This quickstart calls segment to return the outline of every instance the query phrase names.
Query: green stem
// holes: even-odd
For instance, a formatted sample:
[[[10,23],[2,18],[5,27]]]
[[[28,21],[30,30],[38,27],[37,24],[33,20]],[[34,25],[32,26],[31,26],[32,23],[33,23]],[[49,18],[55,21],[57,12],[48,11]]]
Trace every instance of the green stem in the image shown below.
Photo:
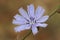
[[[56,13],[59,8],[59,5],[52,13],[51,11],[51,15],[48,17],[51,17],[56,14]]]
[[[21,40],[25,40],[25,38],[29,36],[32,32],[30,29],[29,33]]]

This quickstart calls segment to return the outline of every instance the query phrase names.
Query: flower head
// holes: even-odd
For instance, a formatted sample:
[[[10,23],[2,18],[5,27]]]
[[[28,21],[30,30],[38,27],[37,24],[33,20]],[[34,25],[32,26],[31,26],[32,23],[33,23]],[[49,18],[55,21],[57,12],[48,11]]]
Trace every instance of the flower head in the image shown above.
[[[24,30],[31,29],[34,35],[38,32],[37,26],[38,27],[47,27],[47,24],[43,22],[46,22],[49,17],[48,15],[43,16],[43,15],[45,11],[45,9],[44,9],[40,6],[39,5],[35,11],[34,10],[34,6],[35,5],[31,4],[27,6],[27,12],[22,8],[19,9],[19,13],[22,15],[17,14],[13,17],[16,19],[13,20],[13,24],[19,25],[13,29],[17,32],[20,32]]]

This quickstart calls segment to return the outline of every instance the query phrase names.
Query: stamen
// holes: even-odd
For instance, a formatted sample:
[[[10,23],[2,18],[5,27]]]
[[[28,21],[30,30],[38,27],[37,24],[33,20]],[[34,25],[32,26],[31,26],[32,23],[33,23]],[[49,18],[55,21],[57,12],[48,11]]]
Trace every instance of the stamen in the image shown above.
[[[30,17],[30,20],[33,21],[35,19],[32,17]]]

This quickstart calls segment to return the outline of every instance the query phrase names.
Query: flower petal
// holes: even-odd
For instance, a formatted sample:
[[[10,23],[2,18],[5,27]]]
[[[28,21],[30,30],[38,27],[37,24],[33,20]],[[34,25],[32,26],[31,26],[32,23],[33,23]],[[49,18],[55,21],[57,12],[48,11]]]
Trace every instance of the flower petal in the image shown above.
[[[29,22],[25,19],[23,19],[25,18],[17,14],[13,17],[15,18],[12,23],[17,25],[24,24],[28,23]],[[16,20],[15,21],[15,19],[16,19]]]
[[[47,27],[48,24],[44,23],[37,23],[34,25],[41,27]]]
[[[34,35],[38,33],[38,30],[36,26],[34,26],[36,25],[32,26],[32,31]]]
[[[44,16],[37,20],[36,22],[46,22],[48,20],[49,16],[47,15],[45,16]]]
[[[42,17],[45,11],[45,9],[44,9],[40,6],[38,6],[35,13],[35,19],[37,20],[41,17]]]
[[[16,25],[19,25],[28,23],[28,22],[21,20],[22,21],[15,20],[14,19],[12,23]]]
[[[15,32],[20,32],[24,30],[30,29],[31,25],[30,27],[30,24],[28,24],[24,25],[18,26],[14,28]]]
[[[35,5],[31,4],[30,5],[26,7],[29,9],[27,9],[29,17],[33,17],[34,19],[34,6]]]
[[[19,11],[20,14],[27,19],[30,20],[28,15],[26,11],[22,8],[20,8]]]

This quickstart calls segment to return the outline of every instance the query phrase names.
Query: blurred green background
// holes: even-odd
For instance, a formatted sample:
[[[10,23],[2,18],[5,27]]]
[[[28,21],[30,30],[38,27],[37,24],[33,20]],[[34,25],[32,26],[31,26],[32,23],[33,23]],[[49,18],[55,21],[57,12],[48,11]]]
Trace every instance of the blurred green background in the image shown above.
[[[13,30],[15,26],[16,28],[16,26],[12,24],[13,16],[18,13],[18,9],[21,7],[23,7],[26,11],[27,9],[27,5],[32,4],[34,4],[35,8],[39,5],[43,7],[44,9],[45,7],[46,13],[45,11],[45,15],[51,15],[51,11],[52,12],[56,9],[59,4],[60,6],[60,0],[0,0],[0,40],[17,40],[17,35],[19,34],[19,40],[21,40],[29,31],[30,30],[23,31],[19,33],[18,34]],[[48,26],[47,28],[40,28],[39,32],[35,35],[34,36],[31,32],[31,36],[30,34],[26,39],[27,40],[60,40],[60,14],[58,13],[57,13],[54,15],[50,18],[49,18],[47,22]]]

